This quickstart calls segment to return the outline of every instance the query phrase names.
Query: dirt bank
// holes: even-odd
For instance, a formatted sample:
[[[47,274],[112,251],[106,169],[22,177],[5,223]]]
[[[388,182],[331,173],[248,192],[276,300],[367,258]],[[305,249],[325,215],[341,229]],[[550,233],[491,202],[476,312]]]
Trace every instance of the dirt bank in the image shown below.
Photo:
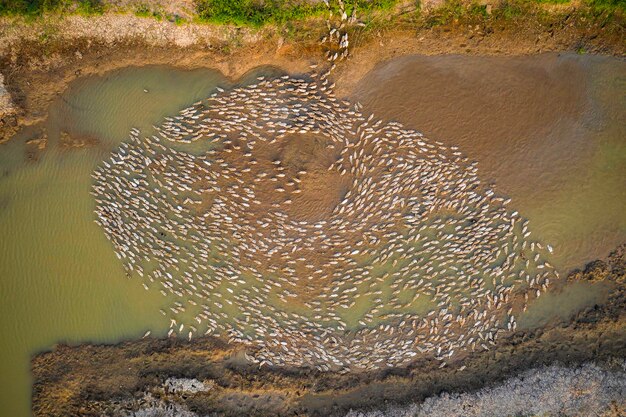
[[[491,417],[514,416],[560,416],[564,417],[581,416],[614,417],[623,416],[626,412],[626,361],[615,360],[601,365],[587,363],[581,366],[568,366],[556,365],[537,368],[524,372],[516,377],[508,379],[499,384],[468,393],[444,393],[427,399],[421,404],[414,403],[403,406],[391,405],[374,410],[364,411],[351,410],[345,417]]]
[[[365,374],[318,373],[303,369],[261,369],[242,360],[238,353],[242,346],[229,345],[211,338],[202,338],[189,342],[173,339],[148,339],[111,345],[56,346],[54,350],[33,357],[33,412],[35,416],[96,415],[119,415],[128,411],[173,404],[201,415],[217,412],[221,415],[291,416],[296,415],[324,416],[345,414],[349,409],[364,409],[378,407],[386,403],[400,404],[419,401],[442,392],[470,391],[501,381],[528,369],[558,362],[569,366],[591,361],[604,362],[623,357],[626,350],[626,245],[611,254],[608,260],[589,263],[585,270],[572,273],[568,280],[607,280],[613,283],[614,289],[605,304],[590,307],[567,322],[555,320],[544,327],[516,333],[501,339],[493,350],[458,356],[449,366],[441,368],[438,361],[421,359],[405,369],[393,369]],[[204,390],[192,391],[165,389],[166,379],[173,378],[195,379],[203,384]]]
[[[326,63],[321,42],[327,28],[322,18],[313,18],[288,24],[280,27],[272,26],[256,29],[200,24],[178,24],[126,14],[108,13],[100,16],[49,16],[32,22],[15,16],[0,18],[0,72],[4,75],[6,88],[15,104],[16,115],[0,115],[0,143],[9,139],[20,126],[30,125],[42,120],[52,99],[63,91],[71,80],[84,75],[97,74],[130,65],[167,64],[182,68],[212,67],[217,69],[233,79],[259,65],[274,65],[295,73],[307,71],[311,63]],[[580,53],[598,53],[624,56],[626,49],[621,17],[596,16],[573,8],[546,8],[517,10],[512,18],[505,6],[476,14],[469,9],[450,10],[446,3],[437,7],[428,1],[419,14],[414,3],[400,4],[393,10],[378,14],[347,29],[350,36],[350,57],[339,63],[335,75],[339,95],[348,94],[359,79],[379,62],[405,54],[441,54],[516,55],[555,51],[576,51]]]

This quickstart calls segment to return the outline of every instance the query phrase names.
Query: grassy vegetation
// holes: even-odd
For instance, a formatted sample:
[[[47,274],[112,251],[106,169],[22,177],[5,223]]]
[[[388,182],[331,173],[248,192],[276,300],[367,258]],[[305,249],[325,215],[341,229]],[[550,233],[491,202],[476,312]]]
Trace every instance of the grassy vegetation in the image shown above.
[[[194,0],[197,21],[224,24],[258,27],[268,24],[284,24],[288,22],[300,21],[310,17],[325,16],[328,10],[323,2],[311,3],[305,0]],[[92,14],[102,14],[106,8],[106,0],[0,0],[0,15],[22,15],[34,17],[49,13],[63,14],[67,13]],[[356,7],[360,16],[374,11],[391,9],[399,0],[356,0],[351,2],[346,1],[346,10],[348,14],[352,13],[352,8]],[[168,16],[161,10],[146,3],[140,4],[129,10],[137,16],[155,18],[159,20],[167,19],[179,24],[185,21],[179,16]],[[334,14],[339,15],[339,9],[336,1],[331,1]]]
[[[476,2],[468,3],[461,0],[448,0],[439,8],[428,15],[425,22],[428,27],[443,25],[451,23],[455,21],[462,20],[466,21],[470,20],[486,18],[488,15],[487,10],[487,6],[479,4]]]
[[[585,6],[589,7],[590,9],[611,11],[615,11],[619,10],[624,11],[626,10],[626,0],[583,0],[582,3]],[[572,2],[572,0],[529,0],[529,2],[549,4],[568,4]]]
[[[215,23],[226,23],[240,25],[246,25],[258,27],[268,23],[283,23],[287,21],[298,20],[321,13],[325,10],[325,6],[321,3],[314,5],[305,2],[301,3],[295,3],[283,0],[269,0],[262,3],[254,0],[195,0],[196,11],[200,20]]]
[[[599,10],[615,11],[618,10],[622,12],[626,12],[626,0],[586,0],[586,3],[593,8]]]
[[[501,20],[505,21],[530,17],[541,21],[547,18],[549,13],[542,5],[549,4],[569,4],[572,0],[502,0],[500,4],[488,13],[486,5],[481,5],[477,1],[455,0],[446,0],[442,6],[425,16],[424,22],[427,27],[441,26],[455,22],[473,23],[490,20]],[[578,10],[584,14],[590,14],[596,17],[601,16],[612,16],[617,13],[623,15],[626,7],[626,0],[584,0]]]
[[[46,13],[72,12],[89,15],[94,14],[101,14],[106,10],[102,0],[0,0],[0,15],[16,15],[37,16]]]
[[[283,24],[287,22],[302,20],[310,17],[326,15],[328,9],[323,2],[311,3],[304,0],[196,0],[194,2],[199,20],[214,23],[224,23],[257,27],[267,24]],[[398,0],[356,0],[352,2],[346,2],[346,11],[349,15],[355,6],[360,13],[366,13],[379,10],[389,10],[396,4]],[[331,7],[336,15],[340,14],[337,2],[331,1]]]
[[[521,1],[517,0],[504,0],[499,8],[495,12],[495,16],[506,20],[510,20],[518,18],[521,16],[529,14],[534,4],[532,3],[540,3],[540,1],[528,2]]]
[[[537,3],[554,4],[566,4],[571,2],[571,0],[535,0],[533,1]]]
[[[306,0],[194,0],[196,21],[223,24],[232,24],[242,26],[260,27],[267,24],[285,25],[289,26],[311,17],[325,17],[328,10],[323,2],[310,2]],[[413,22],[423,24],[427,27],[439,26],[461,21],[470,23],[492,19],[505,20],[518,19],[524,16],[539,16],[548,12],[541,5],[552,4],[569,4],[572,0],[503,0],[488,12],[487,6],[475,0],[446,0],[442,6],[426,15],[421,14],[420,0],[415,0],[415,10]],[[77,13],[86,15],[101,14],[107,10],[106,0],[0,0],[0,15],[24,15],[34,17],[47,13]],[[390,15],[383,12],[391,10],[398,4],[400,0],[345,0],[347,15],[351,15],[353,7],[357,7],[359,20],[365,23],[366,27],[373,27],[389,21]],[[617,14],[623,17],[626,12],[626,0],[582,0],[581,11],[593,17],[611,17]],[[185,23],[184,19],[175,15],[167,15],[164,11],[149,5],[139,3],[131,12],[138,16],[161,20],[166,19],[179,24]],[[336,1],[330,0],[335,16],[339,15],[339,9]],[[406,16],[399,18],[406,20]]]

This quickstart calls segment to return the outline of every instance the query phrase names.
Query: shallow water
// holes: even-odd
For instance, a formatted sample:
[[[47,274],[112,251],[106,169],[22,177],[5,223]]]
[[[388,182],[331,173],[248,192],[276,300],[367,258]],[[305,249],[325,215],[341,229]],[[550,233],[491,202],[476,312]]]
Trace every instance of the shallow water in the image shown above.
[[[546,325],[552,320],[567,320],[576,313],[589,306],[605,302],[612,287],[609,283],[599,282],[595,283],[583,282],[573,282],[568,284],[560,291],[550,292],[543,295],[532,304],[524,314],[520,315],[518,323],[520,329],[527,329]]]
[[[487,181],[493,182],[497,191],[512,198],[511,205],[529,220],[532,233],[555,248],[551,262],[563,272],[602,257],[626,239],[626,119],[626,63],[615,58],[564,54],[547,54],[526,57],[408,56],[381,63],[359,83],[353,96],[364,105],[364,113],[373,112],[377,118],[398,121],[448,145],[455,145],[471,159],[478,161],[479,174]]]
[[[92,221],[95,204],[90,194],[91,172],[127,135],[131,127],[147,130],[163,118],[210,94],[217,85],[227,88],[232,84],[218,73],[210,70],[180,71],[157,66],[123,70],[75,82],[50,109],[48,149],[29,162],[22,142],[38,135],[36,130],[22,133],[20,138],[0,147],[0,300],[0,329],[5,337],[0,342],[0,415],[27,416],[30,398],[28,368],[30,355],[57,342],[109,342],[141,336],[147,329],[164,335],[169,322],[156,312],[169,301],[155,291],[145,291],[138,279],[128,279],[101,229]],[[498,191],[513,198],[512,207],[531,220],[531,231],[555,247],[554,262],[562,271],[603,255],[626,238],[626,187],[622,187],[626,172],[624,103],[625,64],[608,58],[548,55],[522,58],[422,57],[403,58],[381,66],[362,82],[354,96],[383,119],[398,120],[442,142],[460,146],[463,152],[479,161],[479,173],[496,183]],[[597,299],[592,297],[580,302],[581,297],[564,300],[564,310],[530,309],[528,324],[540,323],[545,316],[575,310]],[[61,130],[76,138],[94,138],[94,146],[61,149]],[[356,322],[372,301],[365,296],[341,316],[347,323]],[[410,306],[418,311],[429,311],[428,300]]]
[[[140,280],[127,278],[106,237],[93,221],[95,204],[90,194],[92,182],[91,173],[127,135],[131,127],[147,129],[162,118],[213,92],[216,86],[227,87],[232,84],[219,73],[211,70],[179,71],[158,67],[133,68],[75,82],[52,106],[46,127],[49,137],[48,148],[39,154],[38,160],[28,160],[23,141],[38,137],[38,130],[30,129],[0,148],[0,231],[0,331],[3,336],[0,342],[0,416],[24,416],[29,414],[30,395],[29,356],[58,342],[110,342],[142,336],[148,328],[156,334],[164,334],[168,324],[158,311],[168,301],[157,291],[144,291]],[[89,137],[97,140],[97,144],[81,148],[59,148],[61,130],[75,137]]]

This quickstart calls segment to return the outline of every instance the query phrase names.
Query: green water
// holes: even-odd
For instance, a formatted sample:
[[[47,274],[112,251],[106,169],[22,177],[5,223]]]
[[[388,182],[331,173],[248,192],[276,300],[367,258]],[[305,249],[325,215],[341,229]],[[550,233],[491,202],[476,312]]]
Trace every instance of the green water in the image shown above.
[[[145,291],[140,279],[127,279],[104,233],[93,221],[94,202],[90,194],[91,172],[125,138],[132,127],[147,130],[163,118],[209,95],[218,85],[227,88],[232,84],[220,74],[210,70],[183,71],[160,67],[142,67],[113,72],[105,76],[78,80],[52,105],[47,125],[29,129],[0,148],[0,329],[0,415],[20,417],[29,415],[30,395],[29,361],[32,354],[49,348],[55,343],[110,342],[141,337],[148,328],[156,335],[165,335],[170,321],[156,312],[170,303],[157,291]],[[580,241],[586,239],[583,247],[605,247],[602,232],[612,223],[619,236],[625,235],[624,196],[623,178],[624,162],[623,109],[607,115],[604,107],[599,105],[605,123],[594,128],[592,152],[571,160],[567,170],[556,170],[547,177],[558,192],[536,193],[525,199],[523,191],[533,184],[516,187],[516,181],[509,180],[501,191],[513,195],[528,216],[540,225],[538,234],[560,249],[557,254],[568,254],[568,241],[580,252]],[[577,287],[569,291],[577,296],[557,298],[560,309],[529,309],[527,324],[540,323],[547,316],[568,314],[598,299],[593,294],[586,298],[579,295],[595,289]],[[353,327],[376,296],[367,293],[366,285],[358,290],[364,293],[353,307],[341,312],[341,317]],[[24,142],[39,136],[41,127],[45,127],[49,140],[47,148],[34,160],[28,160]],[[60,149],[60,131],[68,132],[72,137],[89,137],[97,139],[97,144],[82,148]],[[602,95],[616,86],[623,86],[624,78],[608,79],[596,80],[597,91],[592,98],[601,104],[602,100],[615,101]],[[432,309],[429,299],[424,298],[408,306],[418,313]],[[559,147],[568,147],[567,137],[559,135]],[[408,292],[401,301],[408,303],[414,294]],[[588,64],[591,70],[600,71],[599,64]],[[581,264],[585,259],[580,258],[567,264]],[[240,82],[254,81],[254,73]],[[381,265],[381,274],[388,270],[388,265]],[[380,292],[391,289],[381,285]],[[498,171],[491,170],[496,180]],[[490,149],[484,143],[480,149]],[[540,302],[552,300],[546,296]]]
[[[29,416],[30,390],[29,363],[31,355],[56,343],[111,342],[142,336],[148,328],[155,334],[165,334],[169,322],[157,312],[168,303],[158,291],[145,291],[139,279],[128,279],[101,229],[93,222],[95,202],[89,193],[92,181],[90,173],[128,134],[130,128],[148,129],[165,117],[212,93],[217,85],[227,87],[232,84],[219,73],[211,70],[177,71],[158,67],[128,68],[105,76],[76,81],[52,106],[46,128],[49,138],[47,149],[40,153],[37,161],[27,161],[24,141],[38,137],[39,129],[30,129],[0,148],[0,333],[0,416]],[[58,142],[62,130],[76,137],[89,136],[99,139],[98,145],[82,148],[59,149]]]
[[[577,312],[588,306],[596,304],[602,304],[606,299],[612,287],[610,284],[601,282],[597,283],[581,282],[573,282],[566,285],[561,291],[550,293],[543,295],[532,304],[525,313],[521,314],[518,321],[520,329],[531,328],[546,325],[552,320],[567,320]]]

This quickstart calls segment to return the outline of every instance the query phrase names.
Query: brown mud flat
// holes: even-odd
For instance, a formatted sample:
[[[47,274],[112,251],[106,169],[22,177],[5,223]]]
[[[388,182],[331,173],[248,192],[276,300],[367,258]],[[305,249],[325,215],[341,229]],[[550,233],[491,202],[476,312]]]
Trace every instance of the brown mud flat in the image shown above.
[[[591,306],[567,321],[554,320],[544,327],[518,332],[502,337],[492,350],[459,355],[443,369],[437,360],[420,359],[406,368],[385,370],[372,373],[349,374],[323,373],[302,369],[259,368],[240,359],[241,346],[206,337],[188,342],[176,339],[147,339],[111,345],[56,346],[52,351],[39,354],[32,359],[33,387],[32,408],[34,416],[68,416],[126,415],[147,407],[183,407],[198,415],[311,416],[343,415],[350,409],[366,409],[389,404],[415,403],[442,392],[469,391],[494,384],[531,368],[554,363],[575,365],[590,361],[601,363],[626,357],[626,245],[619,247],[606,261],[595,261],[587,265],[584,271],[573,271],[567,281],[611,282],[613,288],[605,304]],[[171,377],[194,379],[203,382],[207,390],[194,393],[166,390],[163,383]]]

